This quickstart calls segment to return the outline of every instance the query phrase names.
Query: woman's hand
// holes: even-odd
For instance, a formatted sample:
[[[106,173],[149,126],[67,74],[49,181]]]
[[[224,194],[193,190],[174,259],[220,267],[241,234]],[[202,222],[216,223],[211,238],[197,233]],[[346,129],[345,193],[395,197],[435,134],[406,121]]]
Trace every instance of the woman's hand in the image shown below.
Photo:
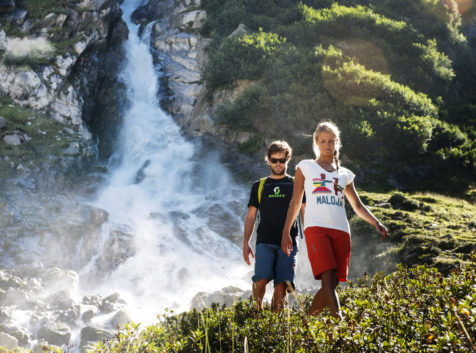
[[[388,235],[388,231],[386,227],[382,224],[379,222],[377,222],[375,226],[378,232],[382,234],[382,236],[381,240],[385,240]]]

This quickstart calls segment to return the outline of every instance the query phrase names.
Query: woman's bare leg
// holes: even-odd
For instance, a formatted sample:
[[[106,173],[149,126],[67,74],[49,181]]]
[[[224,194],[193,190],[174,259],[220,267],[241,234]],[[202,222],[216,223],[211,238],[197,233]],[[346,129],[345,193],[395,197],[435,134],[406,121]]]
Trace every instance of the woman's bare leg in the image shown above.
[[[321,284],[321,288],[316,294],[309,310],[309,315],[317,315],[327,306],[330,310],[333,316],[338,318],[342,318],[340,312],[340,305],[338,297],[336,292],[336,288],[338,283],[336,275],[336,269],[332,269],[322,273]]]

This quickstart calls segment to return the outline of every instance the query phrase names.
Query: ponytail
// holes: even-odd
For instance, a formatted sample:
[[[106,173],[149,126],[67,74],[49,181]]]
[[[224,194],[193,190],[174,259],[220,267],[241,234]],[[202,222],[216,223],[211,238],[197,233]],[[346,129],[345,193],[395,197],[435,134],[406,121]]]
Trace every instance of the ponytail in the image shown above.
[[[336,169],[338,172],[340,165],[339,153],[337,149],[334,152],[334,156],[333,158],[336,165]]]

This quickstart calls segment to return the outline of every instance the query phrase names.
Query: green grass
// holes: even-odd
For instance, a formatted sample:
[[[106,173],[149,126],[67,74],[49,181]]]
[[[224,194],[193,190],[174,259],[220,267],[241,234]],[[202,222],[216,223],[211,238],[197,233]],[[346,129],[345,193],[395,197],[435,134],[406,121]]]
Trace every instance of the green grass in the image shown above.
[[[6,97],[0,95],[0,116],[5,117],[5,128],[0,131],[0,154],[2,157],[0,160],[0,169],[3,175],[15,172],[9,167],[13,164],[18,165],[22,164],[27,167],[37,166],[50,159],[51,155],[60,158],[62,152],[74,139],[72,134],[64,129],[64,125],[33,110],[27,109],[14,104]],[[23,141],[21,145],[15,146],[6,144],[3,140],[4,135],[15,134],[21,135],[26,134],[30,140]]]
[[[476,238],[476,205],[464,200],[430,193],[414,193],[410,194],[401,192],[383,193],[360,191],[359,193],[363,201],[389,230],[388,245],[382,250],[380,236],[373,227],[361,219],[348,208],[348,216],[350,220],[353,244],[353,256],[361,255],[366,261],[358,262],[360,266],[356,275],[384,270],[388,272],[393,270],[396,263],[403,263],[410,265],[429,264],[446,273],[453,268],[466,264],[470,258],[470,253],[475,250]]]
[[[470,339],[476,336],[476,315],[475,257],[471,263],[444,276],[434,268],[422,266],[409,269],[401,266],[394,273],[387,275],[378,274],[373,277],[364,277],[338,289],[342,307],[343,321],[337,321],[325,311],[316,317],[308,317],[298,305],[288,306],[278,314],[272,313],[267,306],[263,312],[258,312],[252,300],[237,302],[233,307],[221,308],[217,306],[199,311],[194,310],[176,315],[167,314],[159,316],[157,324],[142,328],[139,324],[132,323],[119,330],[113,339],[107,342],[98,342],[93,353],[157,352],[350,352],[471,352]],[[298,300],[305,310],[310,306],[311,296],[300,296]]]
[[[65,11],[66,9],[74,7],[76,3],[80,3],[80,0],[54,0],[56,1],[48,0],[20,0],[18,5],[22,6],[24,8],[28,11],[30,17],[34,19],[40,19],[44,17],[50,13],[55,13],[57,14],[62,13],[66,13]]]

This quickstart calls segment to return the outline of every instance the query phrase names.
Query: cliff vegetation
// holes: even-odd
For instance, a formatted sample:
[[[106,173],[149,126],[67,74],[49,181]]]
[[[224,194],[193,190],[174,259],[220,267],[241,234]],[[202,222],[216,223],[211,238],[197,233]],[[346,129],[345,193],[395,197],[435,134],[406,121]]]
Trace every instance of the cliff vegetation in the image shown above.
[[[266,144],[276,138],[288,140],[299,156],[311,157],[311,135],[318,121],[329,119],[337,123],[343,133],[344,164],[358,172],[360,182],[366,185],[384,185],[406,190],[430,190],[448,194],[471,197],[474,191],[475,171],[476,81],[474,40],[471,36],[474,15],[451,1],[386,1],[360,0],[332,1],[264,1],[230,0],[226,1],[204,0],[202,4],[209,16],[202,33],[212,39],[208,52],[209,59],[203,74],[211,102],[218,91],[231,90],[244,79],[252,83],[235,99],[221,105],[217,113],[217,122],[226,128],[248,132],[249,139],[239,145],[239,149],[249,154],[261,155]],[[465,26],[461,26],[462,18],[466,19]]]

